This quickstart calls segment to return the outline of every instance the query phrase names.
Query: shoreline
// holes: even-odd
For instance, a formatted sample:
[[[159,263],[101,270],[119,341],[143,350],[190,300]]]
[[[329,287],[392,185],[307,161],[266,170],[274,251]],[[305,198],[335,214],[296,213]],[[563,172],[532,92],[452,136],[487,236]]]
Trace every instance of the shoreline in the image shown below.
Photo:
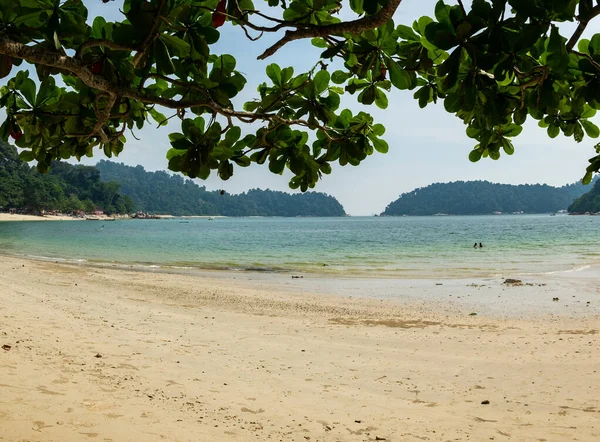
[[[471,317],[464,293],[469,289],[477,300],[486,291],[493,297],[510,291],[490,281],[490,288],[449,284],[397,287],[397,297],[388,300],[357,297],[347,291],[353,282],[338,286],[345,298],[308,279],[270,280],[152,273],[67,265],[10,258],[0,260],[0,346],[10,346],[0,351],[0,440],[58,441],[73,442],[88,438],[119,441],[141,438],[146,441],[237,441],[278,440],[409,441],[488,440],[507,434],[515,440],[596,440],[600,435],[600,386],[597,371],[600,294],[593,279],[580,278],[580,286],[570,279],[548,278],[546,286],[511,287],[510,292],[519,300],[527,290],[543,295],[545,289],[559,290],[566,305],[551,304],[573,316],[555,314],[503,317],[483,312]],[[580,294],[581,287],[588,287],[592,303],[585,315],[579,313],[571,293]],[[448,290],[457,300],[441,299],[439,289]]]
[[[0,222],[8,222],[41,221],[71,221],[84,220],[82,219],[78,219],[71,216],[64,215],[58,216],[49,215],[45,216],[37,215],[26,215],[16,214],[0,213]]]
[[[130,218],[120,215],[112,216],[104,215],[98,216],[94,215],[93,218],[83,218],[66,215],[39,215],[17,214],[0,213],[0,222],[19,222],[42,221],[83,221],[88,220],[105,221],[124,220]]]
[[[67,215],[41,215],[19,214],[0,213],[0,222],[41,221],[79,221],[86,220],[86,218],[79,218]],[[229,218],[226,216],[217,215],[211,216],[206,215],[198,216],[178,216],[166,214],[155,214],[154,217],[159,220],[186,219],[214,219]],[[119,215],[112,216],[104,215],[98,216],[94,215],[95,219],[103,221],[116,219],[117,220],[125,220],[131,219],[127,216]]]
[[[260,266],[241,267],[208,263],[203,266],[201,263],[166,264],[153,262],[127,262],[105,261],[76,258],[13,254],[0,251],[0,257],[71,266],[150,273],[233,279],[237,277],[246,278],[272,280],[284,278],[341,281],[370,281],[379,280],[391,282],[416,282],[433,281],[438,283],[449,282],[462,282],[495,281],[500,283],[506,279],[520,279],[527,285],[548,279],[558,280],[600,278],[600,263],[594,261],[587,264],[574,264],[571,268],[541,272],[525,272],[512,269],[496,270],[492,273],[467,273],[463,267],[463,273],[442,273],[435,271],[428,274],[420,273],[411,273],[413,269],[407,269],[403,272],[391,271],[385,273],[379,270],[367,271],[351,268],[343,270],[327,270],[320,266],[291,268]]]

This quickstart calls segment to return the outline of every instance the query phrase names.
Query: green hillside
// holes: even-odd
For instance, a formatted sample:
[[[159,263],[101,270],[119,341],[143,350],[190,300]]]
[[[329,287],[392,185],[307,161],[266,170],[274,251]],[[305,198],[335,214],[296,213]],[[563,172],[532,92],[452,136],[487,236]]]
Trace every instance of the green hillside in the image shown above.
[[[278,191],[254,189],[238,195],[234,195],[217,191],[208,191],[191,180],[162,171],[148,172],[141,166],[134,167],[103,160],[96,165],[102,180],[118,182],[121,186],[121,192],[131,198],[139,209],[147,212],[178,215],[268,216],[294,217],[299,216],[346,216],[342,206],[334,197],[321,193],[312,192],[293,194]]]
[[[80,165],[76,166],[67,163],[55,162],[48,174],[41,174],[20,159],[14,146],[0,140],[0,208],[6,209],[11,208],[23,209],[30,212],[39,212],[43,210],[55,210],[67,213],[83,210],[88,213],[98,208],[108,214],[133,212],[136,208],[130,198],[122,196],[119,192],[119,185],[114,182],[101,182],[99,171],[94,167]]]
[[[600,180],[597,180],[592,189],[592,190],[576,199],[569,207],[568,210],[571,213],[596,213],[600,212]]]
[[[432,215],[440,213],[454,215],[491,214],[495,212],[510,213],[516,212],[531,213],[548,213],[567,209],[574,200],[589,190],[591,186],[586,186],[580,183],[571,184],[560,187],[554,187],[547,185],[517,185],[497,184],[486,181],[458,181],[450,183],[437,183],[402,194],[398,199],[388,205],[382,216],[421,215]]]

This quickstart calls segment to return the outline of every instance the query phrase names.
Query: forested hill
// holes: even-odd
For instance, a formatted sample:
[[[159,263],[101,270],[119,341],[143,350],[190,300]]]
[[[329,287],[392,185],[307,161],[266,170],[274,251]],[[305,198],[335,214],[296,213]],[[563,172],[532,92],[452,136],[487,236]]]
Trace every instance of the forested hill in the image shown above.
[[[588,212],[592,213],[596,213],[600,212],[600,179],[595,182],[595,183],[592,189],[587,193],[583,195],[578,198],[569,206],[568,211],[571,213],[584,213]]]
[[[489,214],[496,212],[510,213],[514,212],[535,213],[545,213],[566,210],[574,200],[591,189],[591,185],[586,186],[580,183],[567,185],[558,188],[546,185],[517,185],[497,184],[484,181],[459,181],[450,183],[437,183],[402,194],[399,199],[389,204],[381,216],[422,215],[432,215],[440,213],[454,215]]]
[[[130,213],[136,210],[131,200],[119,194],[119,185],[114,182],[102,182],[98,171],[95,167],[85,166],[74,166],[68,163],[54,162],[49,174],[41,174],[20,159],[15,147],[5,142],[0,139],[0,209],[23,209],[30,212],[40,212],[44,210],[55,210],[67,213],[74,213],[80,210],[90,212],[99,209],[108,214],[117,213]]]
[[[342,206],[334,197],[321,193],[310,192],[301,194],[289,194],[284,192],[256,189],[237,195],[225,193],[221,195],[220,191],[207,191],[204,186],[199,186],[191,180],[162,171],[148,172],[141,166],[133,167],[103,160],[96,165],[100,172],[102,181],[115,181],[121,184],[121,192],[131,198],[139,209],[147,212],[178,215],[268,216],[294,217],[299,216],[346,216]]]

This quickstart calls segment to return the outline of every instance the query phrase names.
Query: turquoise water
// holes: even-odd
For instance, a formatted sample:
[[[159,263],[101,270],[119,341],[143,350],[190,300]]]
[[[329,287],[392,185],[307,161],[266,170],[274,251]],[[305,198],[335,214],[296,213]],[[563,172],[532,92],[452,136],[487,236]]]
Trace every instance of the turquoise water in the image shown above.
[[[409,277],[451,277],[546,273],[578,270],[600,262],[600,250],[597,246],[600,218],[587,216],[504,215],[498,216],[377,218],[373,217],[327,218],[247,218],[140,220],[104,221],[0,222],[0,253],[5,254],[66,261],[158,267],[277,271],[301,271],[334,274]],[[473,242],[483,242],[483,249],[473,249]]]

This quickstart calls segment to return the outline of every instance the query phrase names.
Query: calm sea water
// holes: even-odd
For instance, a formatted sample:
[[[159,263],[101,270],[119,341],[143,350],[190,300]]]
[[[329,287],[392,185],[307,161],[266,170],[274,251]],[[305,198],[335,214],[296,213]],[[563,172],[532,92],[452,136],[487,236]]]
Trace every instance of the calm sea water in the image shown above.
[[[0,254],[92,263],[161,267],[277,271],[299,271],[354,275],[410,277],[448,277],[528,274],[575,271],[600,262],[600,250],[597,245],[600,231],[600,217],[532,215],[504,215],[498,216],[377,218],[373,217],[327,218],[241,218],[152,220],[36,222],[0,222]],[[483,249],[473,249],[473,242],[483,242]]]

